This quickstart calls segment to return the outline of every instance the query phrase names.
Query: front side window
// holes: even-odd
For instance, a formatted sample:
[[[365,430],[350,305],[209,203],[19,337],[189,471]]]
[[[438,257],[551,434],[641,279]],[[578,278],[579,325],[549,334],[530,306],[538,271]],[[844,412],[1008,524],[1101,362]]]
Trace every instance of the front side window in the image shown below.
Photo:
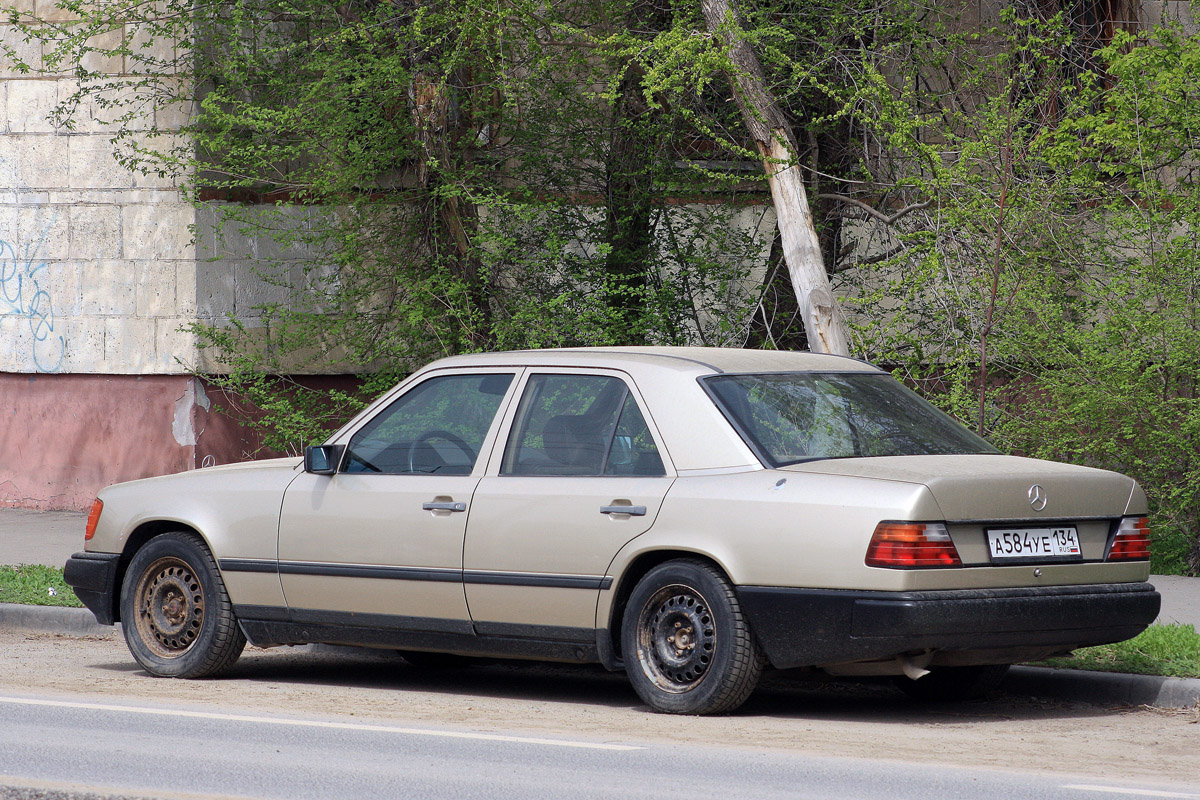
[[[889,376],[873,373],[774,373],[755,375],[726,375],[707,378],[703,381],[718,404],[752,448],[772,467],[820,459],[904,455],[987,453],[999,452],[990,444]]]
[[[467,375],[447,375],[430,378],[411,389],[376,415],[350,439],[343,464],[343,471],[394,474],[470,475],[487,433],[513,377],[509,372]]]
[[[506,449],[501,474],[555,476],[664,475],[663,464],[643,416],[624,382],[614,377],[589,375],[539,375],[529,378]]]

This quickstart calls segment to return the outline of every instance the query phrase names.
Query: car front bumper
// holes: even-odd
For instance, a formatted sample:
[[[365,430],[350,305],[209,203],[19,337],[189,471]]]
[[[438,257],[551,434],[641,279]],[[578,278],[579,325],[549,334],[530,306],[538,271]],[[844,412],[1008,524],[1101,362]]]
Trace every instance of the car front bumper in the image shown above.
[[[958,655],[961,661],[991,661],[1022,660],[1035,651],[1054,652],[1124,640],[1140,633],[1157,617],[1162,598],[1150,583],[935,591],[891,592],[739,586],[736,592],[749,622],[771,664],[778,668],[828,665],[880,660],[929,651]]]
[[[77,552],[69,558],[64,568],[64,579],[84,605],[91,610],[100,624],[111,625],[116,621],[117,582],[120,554]]]

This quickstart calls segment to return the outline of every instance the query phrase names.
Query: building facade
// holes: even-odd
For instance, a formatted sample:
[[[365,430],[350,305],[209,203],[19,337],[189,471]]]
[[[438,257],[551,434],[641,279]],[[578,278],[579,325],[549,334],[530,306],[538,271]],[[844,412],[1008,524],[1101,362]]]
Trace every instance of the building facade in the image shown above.
[[[213,249],[202,215],[169,178],[127,170],[115,158],[114,130],[101,108],[82,107],[69,128],[55,122],[50,112],[78,88],[72,70],[42,75],[43,43],[25,41],[19,29],[0,24],[0,40],[34,71],[22,72],[12,57],[0,54],[0,505],[53,509],[86,509],[96,491],[111,482],[189,469],[206,462],[244,459],[251,444],[233,421],[215,412],[204,382],[188,371],[198,363],[197,339],[186,326],[235,308],[244,264],[212,261]],[[190,111],[188,107],[154,109],[128,127],[176,129]],[[4,0],[16,10],[59,22],[65,15],[49,0]],[[128,67],[121,56],[94,60],[85,66],[120,79]]]

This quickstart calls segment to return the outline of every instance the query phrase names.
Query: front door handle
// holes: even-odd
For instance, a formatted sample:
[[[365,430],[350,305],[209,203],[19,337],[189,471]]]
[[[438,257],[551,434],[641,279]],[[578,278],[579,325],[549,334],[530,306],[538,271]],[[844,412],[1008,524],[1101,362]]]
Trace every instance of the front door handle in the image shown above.
[[[647,512],[646,506],[620,505],[609,505],[600,507],[600,513],[605,514],[623,514],[631,516],[645,516]]]
[[[422,510],[436,511],[441,510],[441,511],[466,512],[466,502],[446,502],[432,501],[423,503]]]

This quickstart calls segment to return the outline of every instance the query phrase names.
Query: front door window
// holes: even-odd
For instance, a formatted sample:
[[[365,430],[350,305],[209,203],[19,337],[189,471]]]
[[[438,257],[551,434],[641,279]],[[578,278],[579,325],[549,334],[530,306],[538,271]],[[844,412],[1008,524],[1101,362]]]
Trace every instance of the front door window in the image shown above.
[[[483,443],[501,401],[512,379],[512,374],[450,375],[431,378],[408,391],[361,428],[349,441],[342,471],[393,474],[469,475],[477,460]]]

